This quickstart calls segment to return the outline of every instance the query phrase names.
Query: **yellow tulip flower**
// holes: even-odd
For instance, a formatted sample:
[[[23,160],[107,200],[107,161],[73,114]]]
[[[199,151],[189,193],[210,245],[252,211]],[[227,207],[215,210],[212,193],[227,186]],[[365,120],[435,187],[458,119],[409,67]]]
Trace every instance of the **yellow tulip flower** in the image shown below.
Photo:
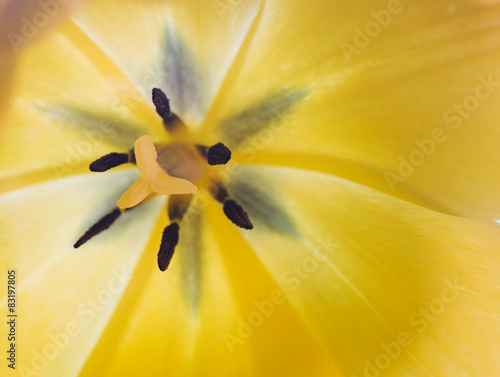
[[[1,376],[79,377],[102,376],[230,376],[457,377],[497,376],[500,372],[500,228],[494,220],[500,219],[500,153],[500,3],[492,0],[338,0],[296,1],[274,0],[90,0],[56,29],[20,49],[0,127],[0,270],[4,287],[0,348],[4,354]]]

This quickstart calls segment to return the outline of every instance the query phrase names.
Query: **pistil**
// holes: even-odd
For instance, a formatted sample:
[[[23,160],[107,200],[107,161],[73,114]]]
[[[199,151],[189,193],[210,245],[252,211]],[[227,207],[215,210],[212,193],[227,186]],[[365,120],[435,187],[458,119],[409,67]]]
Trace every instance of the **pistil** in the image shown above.
[[[138,169],[142,176],[121,196],[116,205],[121,209],[130,208],[138,204],[153,192],[166,195],[177,194],[195,194],[198,188],[188,180],[171,176],[158,164],[156,149],[149,136],[145,135],[135,141],[135,155]]]

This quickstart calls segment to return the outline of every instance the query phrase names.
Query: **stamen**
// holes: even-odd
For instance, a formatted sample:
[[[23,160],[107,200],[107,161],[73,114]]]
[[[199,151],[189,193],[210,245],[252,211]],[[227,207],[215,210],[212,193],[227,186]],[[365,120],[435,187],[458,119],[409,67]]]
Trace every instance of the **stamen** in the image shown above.
[[[152,100],[156,108],[156,110],[159,116],[163,119],[168,118],[171,114],[171,112],[168,99],[164,92],[160,89],[156,88],[153,88],[152,93]]]
[[[74,245],[74,249],[78,248],[95,236],[102,232],[110,227],[121,214],[122,212],[117,208],[103,217],[87,230]]]
[[[171,114],[168,118],[164,118],[163,121],[165,127],[168,132],[173,132],[174,130],[178,130],[185,129],[185,125],[184,124],[176,114],[172,113]]]
[[[164,230],[162,237],[160,248],[158,255],[158,265],[161,271],[165,271],[168,267],[173,256],[174,251],[177,244],[179,240],[179,226],[177,222],[174,222],[167,226]]]
[[[171,195],[168,200],[168,214],[172,223],[164,229],[164,230],[160,247],[158,254],[158,265],[161,271],[165,271],[170,263],[176,246],[179,240],[179,230],[180,228],[178,222],[180,222],[187,210],[193,195]]]
[[[224,200],[223,210],[228,219],[232,221],[236,225],[241,228],[249,230],[253,229],[253,225],[248,217],[247,213],[243,209],[240,205],[238,205],[235,200],[230,199]]]
[[[180,221],[183,217],[189,207],[190,202],[193,196],[189,194],[185,194],[183,195],[170,195],[168,201],[168,215],[171,221]]]
[[[208,149],[208,161],[209,165],[224,165],[229,161],[231,157],[231,153],[230,149],[223,144],[222,143],[218,143]]]
[[[212,196],[218,201],[223,204],[223,210],[227,218],[233,222],[236,225],[244,229],[250,230],[253,229],[253,225],[249,218],[247,214],[239,204],[235,200],[231,199],[227,191],[221,182],[213,181],[219,188],[215,192],[211,192]]]
[[[197,145],[198,150],[203,157],[206,158],[209,165],[225,165],[231,158],[231,152],[229,148],[220,142],[210,147],[208,147],[201,145]]]
[[[134,148],[133,148],[128,152],[129,158],[129,162],[133,164],[136,164],[137,163],[136,160]]]
[[[90,171],[95,172],[104,172],[110,169],[126,163],[131,162],[129,154],[123,153],[117,153],[113,152],[102,157],[98,159],[91,163],[89,167]]]
[[[210,192],[215,199],[221,203],[224,204],[225,200],[230,199],[228,192],[222,184],[222,183],[214,181],[215,185],[216,183],[217,185],[218,190],[214,192]]]
[[[176,129],[184,129],[185,127],[183,123],[176,114],[172,113],[170,108],[169,101],[166,95],[161,89],[157,88],[153,88],[152,93],[152,100],[155,106],[157,114],[163,119],[164,126],[168,132],[172,132]]]

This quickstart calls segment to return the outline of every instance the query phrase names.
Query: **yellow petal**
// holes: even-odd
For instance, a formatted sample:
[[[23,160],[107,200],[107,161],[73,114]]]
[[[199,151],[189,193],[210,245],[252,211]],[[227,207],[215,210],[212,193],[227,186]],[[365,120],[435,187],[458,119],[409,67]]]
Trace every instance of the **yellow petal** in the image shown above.
[[[300,166],[304,160],[308,168],[335,174],[434,209],[465,216],[500,218],[500,180],[497,171],[500,161],[497,147],[500,136],[498,104],[500,100],[500,52],[498,48],[500,5],[486,6],[478,1],[396,2],[372,1],[353,5],[347,1],[304,3],[273,0],[267,2],[252,39],[251,48],[233,64],[238,67],[222,89],[207,123],[206,137],[212,141],[229,140],[226,130],[212,134],[213,128],[259,104],[262,112],[278,110],[272,121],[261,128],[243,125],[249,132],[245,141],[234,146],[235,157],[245,162],[267,163],[269,152],[274,163]],[[306,93],[291,109],[277,107],[269,100],[284,93]],[[346,45],[352,46],[352,54],[346,52]]]
[[[8,112],[2,120],[0,131],[0,177],[11,182],[16,179],[21,185],[25,174],[39,175],[37,181],[57,178],[81,172],[92,161],[112,151],[125,152],[131,149],[136,138],[146,133],[155,139],[163,138],[165,134],[161,121],[142,99],[136,98],[133,86],[123,75],[75,25],[68,22],[52,33],[23,49],[18,56],[15,73],[12,79],[12,95]]]
[[[386,376],[455,376],[465,373],[469,375],[497,375],[500,371],[496,346],[500,328],[497,313],[499,309],[500,230],[497,224],[460,218],[437,213],[347,181],[323,174],[283,168],[242,168],[231,180],[230,193],[246,210],[254,225],[252,232],[242,232],[317,339],[324,345],[345,376],[363,376],[380,374]],[[255,186],[280,187],[279,193],[255,191]]]
[[[138,180],[131,185],[123,194],[117,202],[117,206],[121,209],[125,209],[134,207],[141,202],[152,193],[155,192],[154,191],[150,183],[145,181],[142,175]]]
[[[82,11],[71,17],[80,27],[136,85],[139,91],[149,98],[151,89],[156,86],[163,89],[171,101],[172,108],[191,128],[199,126],[241,46],[250,28],[260,6],[260,1],[234,3],[222,1],[158,1],[113,0],[89,2]]]
[[[262,314],[262,323],[255,322],[257,326],[250,326],[248,336],[242,329],[243,337],[238,337],[241,322],[259,321],[257,305],[270,301],[278,287],[256,258],[252,251],[244,244],[231,224],[221,216],[207,217],[191,206],[185,218],[181,223],[180,240],[167,273],[160,272],[156,264],[156,257],[163,227],[167,220],[164,214],[134,275],[137,279],[132,280],[110,324],[79,376],[94,376],[97,370],[102,377],[143,374],[152,377],[168,375],[177,376],[207,376],[208,370],[210,375],[223,376],[271,376],[284,374],[288,376],[321,375],[336,376],[336,370],[325,353],[303,326],[290,304],[282,298],[274,308],[267,307],[269,316]],[[220,204],[212,202],[206,208],[212,213],[222,214]]]
[[[154,201],[124,214],[106,231],[92,239],[76,251],[71,246],[91,225],[112,208],[121,191],[132,182],[135,176],[128,171],[84,175],[37,185],[0,196],[1,231],[4,236],[1,246],[0,268],[5,272],[12,269],[16,270],[17,313],[17,375],[36,375],[42,377],[65,376],[76,376],[104,330],[129,282],[137,279],[133,274],[134,268],[149,237],[149,232],[163,206],[161,201]],[[4,314],[7,308],[6,291],[1,292],[1,309]],[[1,336],[0,347],[7,349],[7,336]]]

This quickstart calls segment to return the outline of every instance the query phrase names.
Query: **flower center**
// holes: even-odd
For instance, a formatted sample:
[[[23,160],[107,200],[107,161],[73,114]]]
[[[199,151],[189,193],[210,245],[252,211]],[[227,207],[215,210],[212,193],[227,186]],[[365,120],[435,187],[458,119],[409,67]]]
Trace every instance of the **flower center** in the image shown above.
[[[210,147],[199,145],[190,144],[184,141],[176,141],[156,148],[149,136],[145,135],[137,139],[133,149],[126,153],[118,153],[114,152],[104,156],[90,164],[90,170],[96,172],[104,172],[114,167],[127,163],[135,163],[141,175],[139,179],[121,196],[117,203],[117,208],[100,219],[75,243],[74,247],[78,248],[93,237],[110,227],[123,211],[138,205],[151,194],[159,194],[168,195],[168,212],[171,223],[164,230],[158,256],[158,265],[161,271],[166,270],[171,260],[175,248],[179,240],[179,225],[189,205],[192,195],[197,194],[198,188],[195,183],[202,181],[207,165],[224,165],[231,159],[231,152],[224,144],[218,143]],[[162,119],[166,130],[176,139],[182,140],[188,139],[189,131],[177,115],[171,112],[168,98],[160,89],[154,88],[152,97],[157,113]],[[231,198],[219,180],[213,182],[220,187],[214,198],[223,204],[223,210],[228,219],[238,226],[244,229],[252,229],[253,225],[242,207]]]
[[[203,161],[197,149],[193,146],[183,142],[173,142],[158,151],[157,162],[170,176],[187,180],[194,183],[201,178],[205,170]]]
[[[145,135],[136,140],[134,150],[136,162],[141,176],[122,196],[117,202],[117,206],[122,210],[133,207],[141,202],[149,195],[154,192],[167,195],[178,194],[195,194],[199,189],[188,180],[170,175],[158,162],[156,149],[149,136]],[[183,162],[180,166],[184,166]]]

